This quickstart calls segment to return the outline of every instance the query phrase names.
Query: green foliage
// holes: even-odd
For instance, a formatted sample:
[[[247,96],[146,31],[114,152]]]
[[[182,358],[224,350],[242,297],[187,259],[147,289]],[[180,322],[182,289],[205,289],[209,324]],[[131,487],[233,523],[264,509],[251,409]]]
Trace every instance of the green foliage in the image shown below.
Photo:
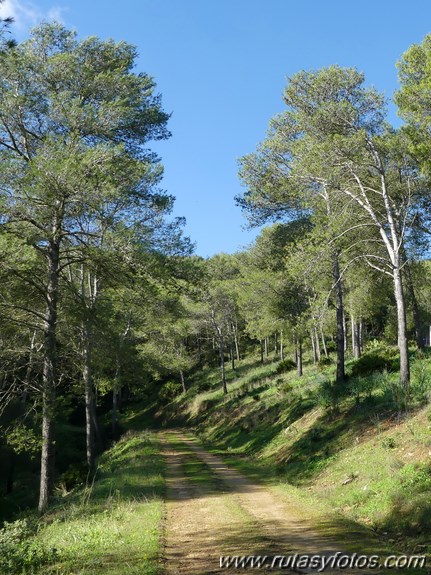
[[[339,404],[349,393],[349,388],[346,382],[334,382],[326,379],[319,384],[317,391],[318,401],[325,409],[330,409],[335,412],[338,408]]]
[[[55,573],[123,573],[126,565],[128,573],[135,575],[156,575],[159,571],[159,565],[163,508],[162,499],[164,491],[164,462],[155,436],[148,432],[128,432],[109,450],[100,457],[95,481],[56,499],[56,505],[40,519],[37,532],[24,539],[24,543],[34,541],[37,548],[49,549],[56,548],[57,552],[44,558],[50,563],[27,572],[36,574]]]
[[[398,351],[392,348],[377,348],[373,351],[365,354],[355,361],[352,367],[352,375],[353,377],[370,375],[377,371],[383,372],[384,370],[395,371],[399,366]]]
[[[167,403],[173,400],[174,398],[182,393],[182,387],[180,383],[174,381],[170,381],[162,385],[160,389],[159,394],[159,398],[162,402]]]
[[[399,475],[401,484],[399,489],[394,494],[392,498],[393,513],[387,519],[386,523],[389,528],[393,529],[395,524],[397,529],[401,529],[407,534],[415,536],[422,532],[428,540],[431,532],[431,503],[429,497],[429,493],[431,489],[431,471],[429,465],[421,463],[409,463],[402,468]]]
[[[49,548],[40,541],[33,537],[36,532],[36,526],[26,519],[22,519],[9,523],[5,522],[3,527],[0,531],[0,571],[4,573],[33,573],[36,571],[40,572],[43,566],[58,559],[58,551],[54,548]]]
[[[365,396],[370,397],[374,389],[377,388],[380,382],[380,378],[375,376],[375,374],[372,374],[365,377],[360,377],[358,376],[349,378],[348,385],[349,391],[356,399],[359,404],[361,396]]]
[[[430,144],[428,135],[430,123],[429,113],[430,105],[430,91],[431,77],[429,72],[431,57],[431,35],[427,34],[421,43],[412,45],[403,55],[398,64],[400,89],[395,95],[395,101],[399,108],[399,113],[406,122],[404,132],[408,138],[412,150],[419,161],[423,170],[429,175],[431,165],[429,161]]]
[[[320,371],[324,371],[328,366],[332,364],[332,360],[328,357],[323,356],[320,360],[319,359],[317,366]]]
[[[409,463],[402,468],[400,473],[401,483],[402,487],[411,493],[421,491],[431,491],[431,467],[427,464]]]
[[[14,426],[13,428],[6,431],[6,440],[8,445],[13,448],[16,453],[27,452],[33,454],[37,453],[40,450],[41,444],[40,438],[36,436],[36,434],[34,430],[21,423]]]
[[[406,411],[409,405],[410,398],[410,394],[408,389],[398,380],[387,375],[381,378],[383,379],[381,381],[383,393],[387,396],[389,400],[398,411]]]
[[[77,486],[80,486],[84,484],[88,477],[88,470],[87,466],[81,463],[76,463],[69,466],[67,470],[60,476],[59,481],[60,486],[64,487],[68,491]]]
[[[429,402],[431,390],[431,377],[429,361],[422,359],[416,359],[413,363],[411,368],[412,378],[410,389],[410,395],[412,400],[422,403]]]
[[[336,353],[337,351],[337,345],[335,341],[327,341],[326,344],[327,352],[330,353]]]
[[[296,364],[293,360],[289,359],[282,360],[284,361],[279,362],[277,366],[276,371],[277,374],[281,374],[292,370],[296,368]]]
[[[279,386],[279,390],[283,395],[287,396],[290,396],[295,391],[295,387],[289,382],[284,382]]]
[[[394,438],[392,437],[385,437],[382,441],[382,446],[386,449],[395,449],[397,446],[397,444]]]

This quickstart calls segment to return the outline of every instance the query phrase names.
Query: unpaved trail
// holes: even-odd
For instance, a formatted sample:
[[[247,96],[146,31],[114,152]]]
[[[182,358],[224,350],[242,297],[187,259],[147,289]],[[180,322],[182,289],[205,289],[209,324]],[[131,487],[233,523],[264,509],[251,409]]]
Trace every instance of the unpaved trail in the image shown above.
[[[228,466],[219,458],[205,451],[193,436],[179,431],[166,431],[159,434],[167,467],[167,497],[165,565],[167,575],[197,575],[245,573],[277,574],[310,573],[311,569],[240,569],[220,567],[220,556],[233,555],[266,555],[317,554],[327,556],[344,549],[342,543],[331,540],[318,532],[298,511],[297,507],[284,498],[276,497],[269,488],[254,483]],[[357,571],[327,569],[324,573],[352,573]]]

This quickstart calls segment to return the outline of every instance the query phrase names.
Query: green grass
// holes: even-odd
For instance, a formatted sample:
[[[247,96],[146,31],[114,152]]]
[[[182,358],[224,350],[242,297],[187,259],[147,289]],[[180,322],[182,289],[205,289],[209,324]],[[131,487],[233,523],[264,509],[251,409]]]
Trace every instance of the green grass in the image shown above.
[[[427,353],[412,354],[412,396],[408,413],[400,413],[396,372],[349,378],[346,383],[349,389],[341,389],[337,409],[333,408],[323,394],[333,378],[334,366],[322,368],[305,363],[303,377],[299,379],[294,371],[277,375],[277,361],[260,365],[256,357],[245,358],[230,375],[227,397],[221,393],[218,369],[208,370],[195,375],[192,387],[160,411],[167,426],[171,420],[193,428],[208,448],[221,455],[231,464],[255,479],[287,491],[312,506],[320,503],[338,514],[338,525],[350,525],[351,530],[369,530],[399,549],[407,552],[430,551],[431,511],[430,484],[431,424],[428,404],[431,393],[431,363]],[[349,358],[346,368],[349,375],[355,362]]]
[[[147,432],[133,432],[126,435],[100,458],[96,479],[94,483],[57,501],[47,514],[39,521],[37,534],[33,538],[34,547],[45,550],[56,549],[56,557],[34,570],[30,562],[25,572],[52,575],[96,575],[103,574],[116,575],[125,574],[154,575],[162,571],[159,562],[160,554],[164,485],[164,465],[155,436]]]

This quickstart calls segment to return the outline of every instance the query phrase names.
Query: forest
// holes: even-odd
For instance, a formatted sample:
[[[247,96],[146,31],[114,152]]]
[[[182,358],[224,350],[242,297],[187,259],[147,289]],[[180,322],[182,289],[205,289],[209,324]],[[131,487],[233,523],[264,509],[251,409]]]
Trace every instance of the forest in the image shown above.
[[[357,69],[337,66],[298,72],[288,78],[283,95],[284,105],[253,152],[245,150],[237,165],[244,192],[235,198],[250,226],[261,227],[255,243],[240,252],[201,258],[184,232],[184,219],[171,217],[174,198],[162,188],[163,164],[151,144],[169,138],[169,117],[152,76],[134,72],[138,55],[133,45],[91,37],[82,39],[59,23],[41,24],[21,44],[9,40],[9,22],[4,20],[0,61],[0,326],[0,521],[0,573],[204,573],[211,568],[183,566],[176,572],[160,563],[165,472],[169,478],[169,449],[163,463],[163,444],[184,452],[183,471],[193,493],[218,493],[210,463],[179,429],[196,433],[207,448],[256,481],[285,480],[299,500],[309,488],[316,499],[327,500],[352,523],[380,534],[380,543],[402,551],[430,553],[430,500],[431,300],[431,267],[429,251],[431,228],[431,35],[399,56],[399,88],[390,103]],[[54,532],[73,520],[89,526],[103,502],[103,510],[117,519],[121,503],[130,507],[130,525],[149,522],[145,562],[112,559],[116,536],[100,547],[89,535],[74,538],[72,525],[59,543]],[[373,474],[380,463],[372,459],[335,468],[353,445],[364,446],[366,433],[374,434],[372,451],[383,457],[380,483],[354,489],[366,467]],[[401,127],[393,127],[388,120],[388,107],[396,105]],[[132,457],[138,471],[116,483],[129,464]],[[366,536],[352,534],[352,542],[371,550]],[[242,554],[260,546],[243,540]],[[331,491],[336,482],[351,499]],[[333,468],[336,478],[319,484]],[[79,568],[74,562],[78,553],[84,557]],[[137,475],[149,483],[139,488]]]

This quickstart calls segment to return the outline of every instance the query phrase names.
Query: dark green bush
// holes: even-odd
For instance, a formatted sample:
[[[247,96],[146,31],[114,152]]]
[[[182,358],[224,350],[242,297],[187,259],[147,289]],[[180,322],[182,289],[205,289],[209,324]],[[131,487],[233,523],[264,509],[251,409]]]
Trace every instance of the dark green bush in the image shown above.
[[[211,382],[207,381],[199,381],[197,385],[196,384],[196,388],[199,393],[209,391],[211,388],[212,387]]]
[[[329,357],[322,357],[319,361],[317,365],[317,366],[319,370],[323,370],[327,367],[333,363]]]
[[[336,353],[337,349],[337,345],[335,341],[330,341],[326,343],[326,348],[328,353]]]
[[[87,478],[88,474],[88,469],[86,465],[82,463],[76,464],[77,463],[70,465],[68,469],[60,476],[60,484],[63,484],[69,492],[73,487],[82,484],[84,484]]]
[[[277,375],[278,374],[290,371],[296,368],[296,363],[290,359],[286,359],[278,363],[276,370]]]
[[[294,390],[294,388],[292,384],[288,382],[284,382],[279,386],[279,390],[283,395],[287,395],[291,394]]]
[[[352,376],[354,377],[367,376],[377,371],[383,372],[384,370],[395,371],[399,368],[399,363],[398,352],[390,348],[373,351],[364,355],[355,362],[352,368]]]
[[[389,377],[382,377],[381,387],[385,395],[390,402],[397,410],[402,411],[406,411],[409,405],[410,399],[409,395],[408,390],[398,379],[394,379]]]
[[[382,376],[379,374],[375,374],[364,377],[351,377],[348,382],[349,393],[355,397],[358,405],[360,402],[361,395],[363,397],[370,397],[373,390],[377,388],[380,382]]]
[[[173,381],[169,381],[162,386],[159,392],[159,399],[163,402],[167,403],[171,401],[182,392],[182,388],[181,384]]]
[[[401,485],[408,493],[419,492],[429,492],[431,489],[431,467],[425,463],[409,463],[402,468],[400,473]]]
[[[429,361],[416,358],[411,367],[412,378],[410,388],[410,396],[412,400],[422,403],[429,401],[431,394],[431,377]]]
[[[326,380],[319,384],[318,391],[318,400],[321,405],[326,409],[332,409],[333,411],[337,410],[339,404],[341,400],[348,396],[350,391],[348,386],[347,386],[346,382],[338,383],[333,382],[328,380]]]

